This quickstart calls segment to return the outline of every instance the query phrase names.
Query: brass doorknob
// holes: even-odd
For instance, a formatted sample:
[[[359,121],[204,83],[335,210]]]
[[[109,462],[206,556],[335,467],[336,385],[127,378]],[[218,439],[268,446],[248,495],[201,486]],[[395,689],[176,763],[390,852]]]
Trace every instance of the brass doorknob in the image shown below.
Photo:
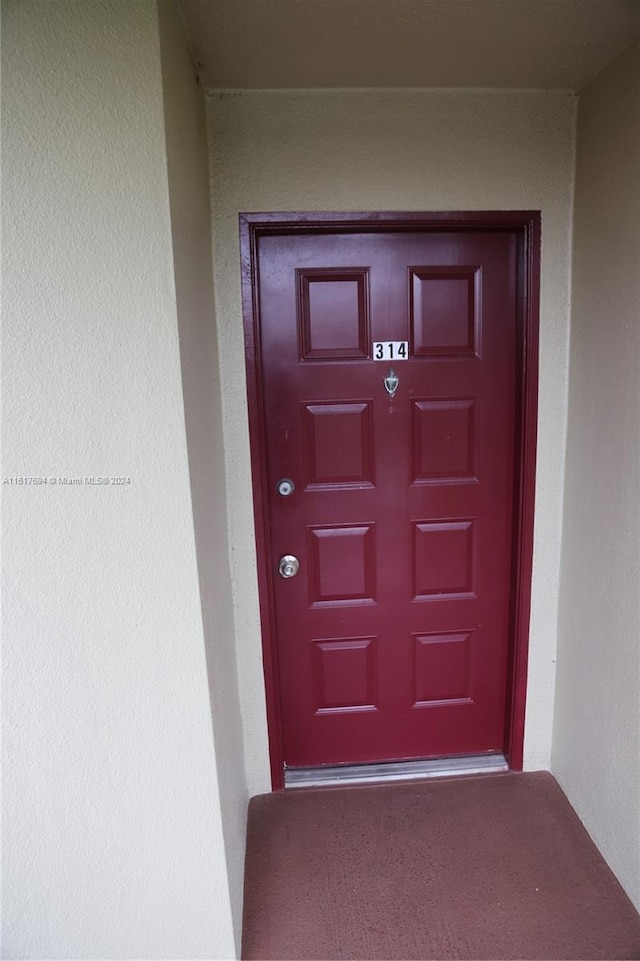
[[[289,578],[293,577],[298,573],[299,567],[299,561],[294,555],[285,555],[279,560],[278,570],[280,575],[284,578]]]

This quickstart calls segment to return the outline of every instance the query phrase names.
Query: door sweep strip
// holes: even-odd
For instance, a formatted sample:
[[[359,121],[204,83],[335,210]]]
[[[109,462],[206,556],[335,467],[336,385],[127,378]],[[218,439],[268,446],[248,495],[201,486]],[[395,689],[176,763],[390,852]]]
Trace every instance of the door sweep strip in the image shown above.
[[[401,781],[499,772],[509,770],[507,762],[502,754],[493,754],[424,760],[391,762],[368,764],[289,768],[285,769],[285,787],[286,789]]]

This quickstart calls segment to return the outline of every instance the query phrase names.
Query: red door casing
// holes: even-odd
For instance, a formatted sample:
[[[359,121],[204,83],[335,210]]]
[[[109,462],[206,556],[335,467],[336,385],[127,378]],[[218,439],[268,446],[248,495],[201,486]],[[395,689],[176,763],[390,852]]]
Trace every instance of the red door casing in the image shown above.
[[[516,321],[516,239],[513,231],[286,234],[260,237],[258,250],[260,343],[269,486],[268,507],[284,764],[290,767],[477,754],[503,751],[510,619],[514,468]],[[278,574],[278,562],[286,554],[299,559],[299,573],[286,579]],[[384,384],[392,369],[399,381],[393,398]],[[293,493],[278,493],[281,478],[293,480]],[[374,343],[378,353],[394,351],[392,359],[374,360]]]

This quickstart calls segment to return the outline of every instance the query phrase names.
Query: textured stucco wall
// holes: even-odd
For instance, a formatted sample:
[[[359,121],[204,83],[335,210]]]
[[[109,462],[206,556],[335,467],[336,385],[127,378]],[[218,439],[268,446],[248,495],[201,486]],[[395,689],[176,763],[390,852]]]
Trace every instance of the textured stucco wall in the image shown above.
[[[214,311],[208,164],[203,93],[195,77],[176,0],[158,0],[173,251],[186,430],[200,590],[227,865],[237,947],[240,952],[246,820],[248,797],[243,756],[243,737],[238,692],[225,493],[220,384],[216,360],[218,352]]]
[[[252,794],[270,789],[255,563],[239,276],[238,211],[276,210],[477,209],[541,208],[543,218],[540,408],[533,598],[525,757],[527,768],[547,768],[550,761],[566,408],[571,207],[572,203],[575,99],[568,93],[472,91],[369,91],[211,92],[208,97],[216,306],[224,385],[223,408],[232,571],[238,651],[239,678],[249,790]]]
[[[590,83],[580,96],[578,121],[568,439],[559,626],[557,684],[552,769],[600,849],[640,910],[640,249],[640,47],[634,47]]]
[[[4,436],[4,475],[57,478],[57,485],[3,485],[6,521],[3,828],[3,952],[9,958],[226,958],[234,952],[197,573],[183,411],[166,160],[157,12],[153,0],[16,0],[3,4]],[[129,476],[131,483],[120,486],[63,485],[58,478]]]

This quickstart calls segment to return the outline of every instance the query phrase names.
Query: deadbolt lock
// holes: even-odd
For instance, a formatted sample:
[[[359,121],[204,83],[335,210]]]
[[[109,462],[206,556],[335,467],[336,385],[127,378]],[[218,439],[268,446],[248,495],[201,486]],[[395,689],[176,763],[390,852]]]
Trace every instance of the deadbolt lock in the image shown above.
[[[281,478],[277,483],[277,490],[278,494],[284,497],[290,496],[294,492],[295,488],[294,482],[288,478]]]

